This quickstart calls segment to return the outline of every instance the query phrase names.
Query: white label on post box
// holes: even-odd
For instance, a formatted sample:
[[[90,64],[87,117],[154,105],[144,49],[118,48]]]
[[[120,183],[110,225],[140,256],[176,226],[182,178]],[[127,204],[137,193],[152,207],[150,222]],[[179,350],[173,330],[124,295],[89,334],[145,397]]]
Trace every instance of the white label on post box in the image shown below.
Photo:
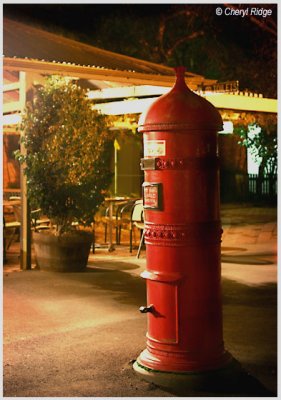
[[[164,140],[145,140],[144,143],[144,155],[145,157],[154,156],[165,156],[166,154],[166,141]]]
[[[146,185],[148,186],[144,186],[144,207],[146,208],[150,208],[155,209],[159,208],[159,198],[158,185]]]

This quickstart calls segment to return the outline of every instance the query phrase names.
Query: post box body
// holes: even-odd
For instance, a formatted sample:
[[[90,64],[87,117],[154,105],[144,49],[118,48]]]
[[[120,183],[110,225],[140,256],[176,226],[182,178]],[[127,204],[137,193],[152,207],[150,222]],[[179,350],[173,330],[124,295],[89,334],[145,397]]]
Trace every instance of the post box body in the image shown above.
[[[146,270],[141,274],[147,283],[147,305],[152,306],[148,316],[147,348],[142,352],[137,361],[140,365],[153,370],[162,371],[189,372],[210,370],[220,368],[230,359],[224,348],[222,326],[221,275],[220,250],[221,234],[219,188],[219,171],[217,131],[221,129],[222,122],[219,114],[211,104],[190,91],[185,84],[183,69],[178,69],[177,81],[171,92],[159,98],[150,108],[140,121],[139,131],[143,132],[144,154],[142,165],[145,175],[143,194],[145,213]]]

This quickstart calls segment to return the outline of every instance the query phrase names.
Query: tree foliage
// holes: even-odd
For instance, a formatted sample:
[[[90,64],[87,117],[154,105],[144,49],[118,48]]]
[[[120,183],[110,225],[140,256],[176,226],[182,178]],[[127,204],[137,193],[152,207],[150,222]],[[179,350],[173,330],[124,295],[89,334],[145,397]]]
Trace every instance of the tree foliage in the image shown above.
[[[260,163],[259,170],[259,175],[263,176],[264,174],[272,176],[277,174],[277,124],[268,125],[267,127],[261,127],[256,123],[247,125],[249,126],[245,128],[245,125],[240,125],[235,128],[235,132],[239,134],[241,139],[238,143],[243,146],[249,149],[251,153],[254,157],[257,162]]]
[[[21,126],[25,134],[22,139],[27,153],[17,152],[16,157],[24,166],[24,170],[27,177],[28,195],[32,208],[40,208],[58,227],[60,233],[70,229],[72,222],[76,221],[87,225],[91,223],[98,207],[104,199],[104,191],[109,185],[111,178],[111,174],[109,170],[109,155],[108,146],[110,146],[107,120],[105,116],[93,110],[91,102],[85,97],[85,91],[69,80],[58,77],[50,77],[45,86],[37,89],[34,100],[28,104]]]
[[[264,18],[260,17],[243,18],[235,16],[216,15],[217,5],[205,4],[176,4],[154,5],[125,5],[109,10],[105,18],[101,18],[96,22],[95,33],[91,38],[91,44],[121,53],[170,66],[185,65],[189,71],[222,81],[229,80],[239,80],[241,90],[246,89],[262,93],[266,97],[277,97],[277,30],[276,26],[277,12],[276,4],[258,6],[272,9],[272,16]],[[223,10],[229,5],[220,5]],[[248,7],[248,5],[237,5],[237,7]]]

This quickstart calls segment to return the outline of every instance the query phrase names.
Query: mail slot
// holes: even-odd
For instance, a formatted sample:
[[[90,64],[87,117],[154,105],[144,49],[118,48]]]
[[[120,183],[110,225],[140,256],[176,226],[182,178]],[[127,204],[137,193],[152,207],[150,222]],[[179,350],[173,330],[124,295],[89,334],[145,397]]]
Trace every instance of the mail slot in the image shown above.
[[[144,209],[149,210],[147,209],[154,210],[162,210],[163,204],[163,198],[162,183],[144,183],[143,186],[143,201]]]

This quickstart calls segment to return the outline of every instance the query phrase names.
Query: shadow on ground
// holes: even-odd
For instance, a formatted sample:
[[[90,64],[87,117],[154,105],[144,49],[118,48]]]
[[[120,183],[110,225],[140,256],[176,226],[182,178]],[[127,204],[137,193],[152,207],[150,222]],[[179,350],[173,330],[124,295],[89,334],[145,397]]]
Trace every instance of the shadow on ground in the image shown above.
[[[266,388],[259,380],[252,376],[245,370],[241,366],[237,360],[233,360],[230,366],[219,372],[210,372],[203,377],[204,382],[202,382],[202,378],[198,375],[197,380],[192,377],[190,382],[185,383],[181,383],[179,387],[171,389],[164,386],[159,386],[173,395],[184,397],[231,397],[273,397],[277,395]],[[151,385],[155,386],[157,385],[151,384]]]
[[[221,261],[225,263],[230,263],[246,265],[270,265],[275,264],[271,261],[259,257],[265,257],[262,255],[258,255],[258,257],[253,257],[253,255],[226,255],[222,254],[221,257]]]
[[[256,286],[249,286],[227,279],[222,279],[225,347],[242,366],[236,363],[230,368],[222,371],[220,375],[210,374],[203,387],[199,387],[195,390],[182,386],[173,390],[167,389],[162,393],[152,384],[142,384],[133,371],[129,361],[138,356],[145,344],[146,317],[138,316],[138,307],[146,302],[145,280],[138,276],[134,276],[124,271],[138,268],[134,263],[96,261],[93,266],[80,273],[54,273],[42,271],[29,271],[4,273],[4,295],[17,293],[19,304],[27,299],[35,304],[39,308],[47,301],[60,299],[60,318],[67,320],[69,304],[67,300],[73,297],[78,308],[71,310],[73,314],[81,312],[82,306],[98,298],[102,301],[106,298],[114,299],[113,306],[109,311],[117,314],[118,322],[111,321],[104,325],[65,331],[59,335],[40,336],[8,344],[4,349],[4,380],[5,396],[64,396],[71,397],[81,393],[85,396],[121,396],[125,397],[178,396],[216,396],[223,397],[239,396],[256,397],[275,396],[277,389],[277,285],[271,284]],[[36,336],[36,325],[40,326],[40,319],[32,325]],[[5,314],[4,325],[7,318],[14,318],[10,309],[11,316]],[[126,305],[118,317],[121,304]],[[98,382],[103,385],[101,389],[96,386]],[[127,359],[128,368],[123,370]],[[64,382],[73,382],[66,386]],[[90,319],[92,315],[84,315]]]

